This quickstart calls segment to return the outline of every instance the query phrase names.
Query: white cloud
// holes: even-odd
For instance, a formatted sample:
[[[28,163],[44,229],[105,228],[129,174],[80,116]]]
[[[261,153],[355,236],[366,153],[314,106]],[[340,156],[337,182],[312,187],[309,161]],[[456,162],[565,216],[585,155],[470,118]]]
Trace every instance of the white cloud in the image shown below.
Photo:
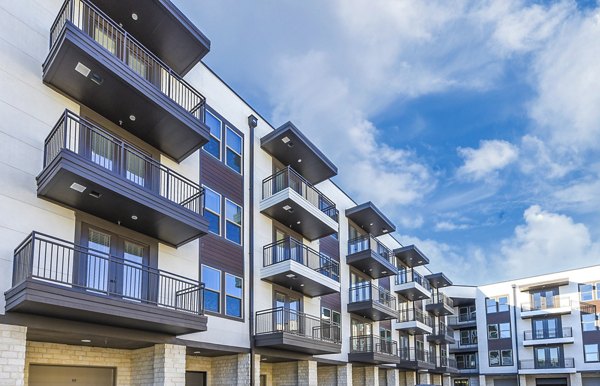
[[[466,224],[459,224],[449,221],[440,221],[435,224],[435,229],[438,231],[445,231],[462,230],[467,229],[470,227]]]
[[[480,180],[490,176],[517,160],[518,156],[518,148],[506,141],[500,140],[485,140],[480,142],[479,149],[467,148],[458,148],[459,155],[464,159],[464,163],[458,170],[458,174],[474,180]]]

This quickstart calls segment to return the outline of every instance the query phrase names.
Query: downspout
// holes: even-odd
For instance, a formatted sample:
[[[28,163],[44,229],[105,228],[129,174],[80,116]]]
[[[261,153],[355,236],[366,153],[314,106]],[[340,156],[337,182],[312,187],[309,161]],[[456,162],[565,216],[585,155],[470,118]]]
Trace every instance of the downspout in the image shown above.
[[[250,131],[249,181],[249,227],[249,266],[249,320],[250,358],[250,385],[255,385],[255,362],[254,364],[255,349],[253,337],[254,333],[254,227],[254,147],[254,139],[255,128],[257,125],[257,118],[253,115],[248,116],[248,124]]]
[[[517,303],[516,305],[517,299],[517,295],[516,284],[512,284],[513,294],[513,298],[515,303],[513,313],[513,328],[515,340],[515,357],[517,368],[517,386],[521,386],[520,382],[519,369],[519,348],[517,330]]]

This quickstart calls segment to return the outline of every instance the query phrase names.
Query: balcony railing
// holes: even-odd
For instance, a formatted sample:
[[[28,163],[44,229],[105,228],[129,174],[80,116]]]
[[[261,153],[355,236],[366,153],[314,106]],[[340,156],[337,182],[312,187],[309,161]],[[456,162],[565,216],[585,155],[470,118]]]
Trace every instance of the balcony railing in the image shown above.
[[[530,330],[524,331],[524,340],[535,340],[550,339],[565,338],[569,338],[573,337],[572,327],[566,327],[562,328],[554,328],[538,330]]]
[[[265,267],[285,261],[294,261],[320,273],[334,280],[339,282],[339,263],[330,257],[315,250],[292,238],[288,238],[269,244],[263,247],[263,263]]]
[[[426,304],[444,304],[450,307],[451,309],[453,306],[453,300],[449,297],[445,295],[442,293],[434,293],[430,299],[428,299]]]
[[[537,311],[551,309],[561,308],[568,307],[572,307],[572,302],[570,298],[564,298],[557,295],[557,296],[542,298],[538,301],[536,301],[529,303],[523,303],[521,306],[521,312]]]
[[[283,332],[317,340],[337,343],[341,343],[341,336],[340,325],[336,323],[300,312],[281,307],[256,312],[256,317],[255,321],[256,325],[255,330],[256,335],[270,334]]]
[[[171,169],[157,162],[132,146],[82,118],[67,110],[61,117],[45,141],[44,150],[44,167],[48,166],[61,151],[68,150],[84,158],[113,173],[115,177],[123,179],[131,184],[145,189],[153,194],[182,206],[202,216],[204,204],[204,188]]]
[[[64,27],[69,22],[89,36],[118,59],[127,65],[137,74],[156,87],[164,94],[182,107],[199,120],[204,121],[204,108],[205,98],[157,57],[131,36],[121,27],[88,0],[66,0],[52,26],[50,33],[50,48],[55,45]]]
[[[397,342],[374,335],[365,335],[361,336],[352,336],[350,339],[351,346],[350,347],[350,352],[355,353],[377,353],[396,356],[398,353]]]
[[[203,298],[204,284],[175,274],[114,256],[105,252],[78,245],[44,234],[33,232],[14,251],[13,282],[14,287],[29,279],[35,279],[80,291],[85,290],[92,294],[99,294],[130,301],[143,303],[201,315],[203,311]]]
[[[440,358],[440,366],[450,368],[457,369],[457,364],[456,359],[448,357],[442,356]]]
[[[399,355],[402,360],[415,362],[415,361],[428,363],[434,365],[435,365],[435,356],[431,355],[431,353],[422,349],[410,348],[400,348]]]
[[[446,325],[445,323],[440,321],[434,327],[433,335],[443,335],[447,337],[453,338],[454,336],[454,330]]]
[[[461,314],[457,316],[448,316],[448,324],[451,325],[457,325],[463,323],[476,322],[476,317],[475,313],[471,313],[473,314]]]
[[[413,321],[422,323],[430,327],[434,326],[433,325],[432,318],[426,313],[419,309],[405,309],[399,311],[398,322],[413,322]]]
[[[382,305],[395,310],[396,308],[396,298],[386,289],[382,287],[374,285],[368,282],[355,285],[349,289],[349,302],[352,303],[372,300]]]
[[[431,287],[428,280],[426,280],[423,276],[413,269],[401,269],[396,277],[396,285],[405,284],[405,283],[414,282],[419,284],[425,288],[426,290],[431,291]]]
[[[385,260],[396,267],[395,261],[395,257],[392,251],[376,239],[376,238],[369,234],[370,235],[365,235],[352,239],[348,241],[348,255],[361,252],[371,250],[375,252]]]
[[[290,188],[301,196],[312,205],[336,221],[338,222],[339,212],[336,208],[335,203],[328,198],[315,187],[311,184],[292,168],[289,166],[263,180],[262,185],[262,200],[266,199],[276,194],[285,189]]]
[[[567,368],[567,369],[575,367],[574,358],[565,358],[561,359],[559,358],[549,360],[519,360],[519,369],[525,370],[538,369],[546,369]]]

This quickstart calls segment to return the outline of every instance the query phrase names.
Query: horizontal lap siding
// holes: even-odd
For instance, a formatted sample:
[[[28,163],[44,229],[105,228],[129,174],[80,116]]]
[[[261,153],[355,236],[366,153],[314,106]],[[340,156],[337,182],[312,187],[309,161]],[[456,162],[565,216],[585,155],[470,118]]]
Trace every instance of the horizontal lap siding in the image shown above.
[[[215,235],[209,234],[200,239],[200,261],[201,263],[236,275],[243,276],[244,270],[244,256],[242,247]]]
[[[319,240],[319,250],[320,252],[329,256],[335,260],[339,262],[340,254],[339,241],[335,238],[331,236],[327,236]],[[341,296],[338,292],[334,294],[326,295],[321,297],[321,306],[331,309],[338,312],[341,312]]]
[[[201,151],[200,167],[201,183],[243,207],[244,202],[243,177],[209,154],[204,151]]]

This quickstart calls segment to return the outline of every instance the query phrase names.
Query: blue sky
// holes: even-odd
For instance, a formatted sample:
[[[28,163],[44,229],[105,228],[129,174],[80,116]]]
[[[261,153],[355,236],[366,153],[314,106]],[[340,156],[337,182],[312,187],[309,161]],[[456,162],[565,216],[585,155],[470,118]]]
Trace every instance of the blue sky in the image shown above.
[[[421,2],[397,0],[291,0],[242,2],[235,0],[174,1],[212,41],[211,53],[203,60],[275,126],[291,119],[336,163],[341,173],[334,180],[358,201],[373,200],[399,225],[396,236],[403,244],[416,243],[432,260],[431,269],[446,271],[456,283],[476,284],[600,263],[600,179],[600,10],[596,1],[446,0]]]

